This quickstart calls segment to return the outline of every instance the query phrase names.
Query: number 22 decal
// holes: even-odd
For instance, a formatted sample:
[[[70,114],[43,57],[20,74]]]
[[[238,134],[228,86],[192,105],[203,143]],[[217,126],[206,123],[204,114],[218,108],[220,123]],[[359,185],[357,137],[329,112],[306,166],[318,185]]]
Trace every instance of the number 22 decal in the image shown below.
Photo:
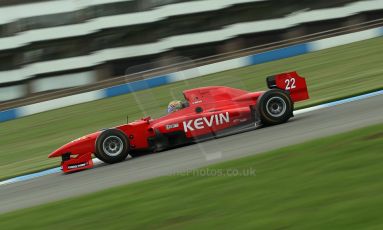
[[[285,90],[288,90],[296,88],[295,82],[295,78],[289,78],[291,79],[286,79],[285,81],[286,87],[285,85]]]

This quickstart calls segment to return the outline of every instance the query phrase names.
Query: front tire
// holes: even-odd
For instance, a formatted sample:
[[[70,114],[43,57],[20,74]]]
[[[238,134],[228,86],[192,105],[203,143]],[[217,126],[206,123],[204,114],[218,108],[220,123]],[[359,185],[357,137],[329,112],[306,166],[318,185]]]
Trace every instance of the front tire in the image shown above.
[[[293,110],[293,103],[290,97],[286,92],[279,89],[272,89],[267,91],[258,99],[257,104],[257,109],[261,120],[263,124],[268,125],[274,125],[283,123],[288,121],[291,116],[292,118]]]
[[[109,129],[102,132],[98,137],[96,141],[95,152],[95,156],[102,161],[110,164],[120,162],[126,159],[128,155],[129,143],[127,138],[125,134],[121,131],[117,129]]]

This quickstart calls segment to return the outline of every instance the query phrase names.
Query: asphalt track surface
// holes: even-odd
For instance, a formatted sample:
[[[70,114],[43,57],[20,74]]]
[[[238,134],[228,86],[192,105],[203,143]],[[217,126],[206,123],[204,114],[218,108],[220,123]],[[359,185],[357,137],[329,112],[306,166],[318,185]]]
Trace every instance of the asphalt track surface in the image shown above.
[[[259,129],[180,148],[132,159],[116,164],[111,165],[101,164],[93,169],[66,175],[59,173],[44,176],[25,181],[0,186],[0,213],[6,212],[71,197],[85,194],[105,189],[111,187],[165,175],[170,175],[194,168],[205,166],[214,163],[256,154],[286,146],[355,129],[366,126],[383,122],[383,95],[376,96],[335,106],[298,114],[287,123],[281,125]]]

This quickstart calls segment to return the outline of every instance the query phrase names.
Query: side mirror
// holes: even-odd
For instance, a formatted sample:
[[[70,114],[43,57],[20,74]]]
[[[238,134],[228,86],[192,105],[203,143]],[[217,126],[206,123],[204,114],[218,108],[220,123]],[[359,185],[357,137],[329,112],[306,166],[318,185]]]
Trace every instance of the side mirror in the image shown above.
[[[151,118],[150,116],[149,116],[147,117],[145,117],[140,120],[146,121],[149,125]]]

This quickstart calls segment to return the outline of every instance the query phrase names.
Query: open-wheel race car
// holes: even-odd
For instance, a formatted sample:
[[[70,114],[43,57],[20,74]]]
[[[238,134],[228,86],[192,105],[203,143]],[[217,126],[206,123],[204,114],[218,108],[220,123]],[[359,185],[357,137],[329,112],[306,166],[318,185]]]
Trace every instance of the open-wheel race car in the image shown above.
[[[62,157],[61,166],[64,172],[73,172],[93,167],[92,155],[107,163],[115,163],[123,161],[130,155],[134,157],[143,152],[157,152],[191,143],[253,129],[261,125],[274,125],[286,122],[293,116],[294,103],[309,98],[305,79],[294,72],[289,72],[267,77],[266,81],[269,91],[249,92],[244,90],[221,86],[213,86],[197,88],[184,91],[185,101],[181,103],[181,107],[160,118],[154,119],[148,117],[112,128],[98,131],[74,140],[51,153],[48,157]]]

